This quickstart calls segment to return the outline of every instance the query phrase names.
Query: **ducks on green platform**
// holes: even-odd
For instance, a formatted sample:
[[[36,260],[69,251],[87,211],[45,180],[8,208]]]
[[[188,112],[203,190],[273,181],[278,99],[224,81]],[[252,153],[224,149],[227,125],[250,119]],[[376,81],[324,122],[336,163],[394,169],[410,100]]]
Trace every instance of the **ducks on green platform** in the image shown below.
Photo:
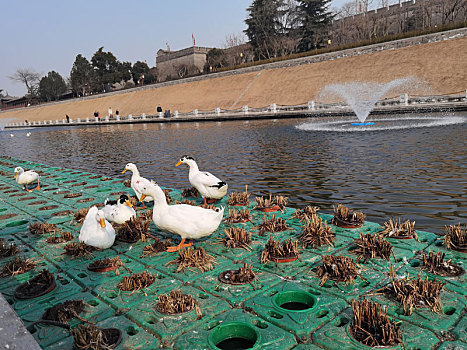
[[[156,183],[145,183],[138,187],[138,191],[142,194],[144,200],[144,196],[150,196],[154,198],[153,222],[161,230],[179,235],[182,239],[178,246],[168,247],[167,251],[172,252],[177,251],[184,247],[192,245],[192,240],[208,236],[217,230],[223,218],[224,211],[223,207],[217,209],[216,211],[186,204],[182,204],[168,205],[163,191]],[[189,243],[185,244],[186,239],[190,239]]]
[[[204,199],[204,204],[207,204],[207,199],[220,199],[227,194],[228,186],[225,182],[221,180],[212,174],[208,172],[200,171],[196,162],[192,157],[184,155],[179,161],[176,166],[183,164],[187,164],[189,167],[189,180],[192,186],[195,187]]]
[[[39,175],[39,174],[34,171],[30,170],[26,171],[21,167],[16,167],[14,171],[15,173],[14,177],[15,177],[17,183],[24,186],[24,189],[29,192],[30,192],[34,191],[27,188],[27,185],[33,184],[33,183],[37,182],[37,186],[36,186],[35,190],[40,190]]]
[[[128,221],[132,218],[136,218],[136,213],[127,195],[122,194],[118,200],[110,200],[107,198],[104,203],[104,207],[102,209],[105,219],[110,222],[118,224],[122,224]]]
[[[115,240],[115,231],[111,224],[105,219],[103,211],[98,209],[95,205],[89,209],[81,228],[79,236],[79,241],[99,249],[106,249],[110,248],[113,244]]]

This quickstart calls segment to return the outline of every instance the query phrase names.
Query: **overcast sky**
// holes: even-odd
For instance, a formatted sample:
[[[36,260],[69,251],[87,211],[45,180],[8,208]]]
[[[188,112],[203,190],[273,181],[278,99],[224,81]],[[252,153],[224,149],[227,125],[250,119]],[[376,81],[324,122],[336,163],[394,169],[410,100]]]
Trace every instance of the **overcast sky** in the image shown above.
[[[12,0],[2,3],[0,21],[0,88],[14,96],[22,96],[27,92],[23,84],[14,82],[7,78],[19,68],[30,68],[44,75],[53,70],[61,74],[64,78],[68,77],[76,56],[80,53],[90,60],[93,54],[103,45],[105,51],[111,51],[119,61],[146,61],[150,67],[154,66],[156,53],[161,48],[166,48],[167,41],[172,50],[178,50],[192,45],[192,33],[196,39],[196,46],[223,47],[228,34],[240,35],[245,28],[246,9],[253,0],[134,0],[86,0],[74,1],[52,0]],[[339,7],[349,0],[333,0],[331,7]]]

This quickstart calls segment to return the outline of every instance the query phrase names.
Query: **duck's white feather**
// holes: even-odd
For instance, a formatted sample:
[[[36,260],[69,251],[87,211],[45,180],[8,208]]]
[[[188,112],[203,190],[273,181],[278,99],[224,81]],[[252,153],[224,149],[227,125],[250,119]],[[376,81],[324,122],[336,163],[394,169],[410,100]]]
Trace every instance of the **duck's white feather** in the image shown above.
[[[112,205],[106,203],[102,210],[104,214],[105,219],[109,221],[118,224],[122,224],[128,221],[132,218],[136,217],[136,213],[134,209],[123,203],[123,204],[118,201],[117,200],[117,204]]]
[[[104,218],[104,213],[95,206],[94,206],[89,209],[80,231],[79,241],[91,246],[101,249],[105,249],[110,248],[113,244],[115,240],[115,230],[108,221],[104,219],[105,227],[101,227],[100,222],[100,218]]]
[[[124,172],[128,170],[132,172],[132,175],[130,184],[138,200],[139,201],[141,197],[141,193],[138,189],[139,186],[143,185],[147,182],[149,182],[150,181],[141,176],[135,164],[131,163],[128,163],[125,167]],[[147,196],[143,201],[148,202],[153,201],[153,197]]]
[[[16,182],[21,185],[29,185],[29,184],[37,182],[39,178],[39,174],[31,170],[26,171],[21,167],[16,167],[15,170],[16,178]]]

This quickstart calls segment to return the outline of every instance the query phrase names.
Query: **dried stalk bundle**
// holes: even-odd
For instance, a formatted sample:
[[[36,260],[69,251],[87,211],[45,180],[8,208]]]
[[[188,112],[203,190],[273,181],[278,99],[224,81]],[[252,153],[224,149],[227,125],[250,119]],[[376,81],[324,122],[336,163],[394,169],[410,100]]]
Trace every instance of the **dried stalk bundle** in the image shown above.
[[[316,248],[325,245],[334,246],[334,242],[336,235],[328,225],[316,214],[312,214],[311,216],[304,216],[306,223],[301,234],[299,238],[302,242],[304,248]]]
[[[28,258],[24,259],[21,257],[16,257],[15,259],[10,261],[2,266],[0,274],[0,277],[14,276],[20,274],[22,274],[33,269],[37,266],[37,261]]]
[[[184,293],[180,290],[171,290],[169,294],[160,294],[156,303],[156,310],[162,314],[173,315],[184,313],[188,312],[195,309],[199,319],[201,315],[201,311],[199,308],[197,300],[192,296]]]
[[[244,263],[243,267],[241,267],[237,270],[230,270],[228,274],[224,274],[224,277],[228,279],[231,283],[238,283],[236,284],[245,283],[250,283],[257,278],[256,274],[253,270],[251,265]]]
[[[16,254],[19,252],[19,248],[17,247],[16,243],[7,243],[2,240],[4,239],[0,240],[0,257],[8,257]]]
[[[398,344],[402,344],[402,333],[398,322],[389,319],[387,315],[387,308],[383,310],[382,305],[369,301],[366,299],[352,300],[353,319],[351,326],[351,331],[354,338],[365,345],[370,347],[383,346],[394,346]]]
[[[352,258],[343,256],[336,256],[328,255],[322,257],[323,264],[317,268],[316,272],[320,279],[320,286],[323,286],[328,280],[332,280],[336,282],[345,282],[345,284],[353,284],[356,277],[358,276],[362,279],[365,279],[359,272],[356,264]]]
[[[197,189],[193,187],[189,188],[191,189],[183,189],[182,194],[183,197],[190,197],[197,198],[199,197],[199,193]]]
[[[83,223],[89,209],[90,208],[82,208],[78,210],[74,213],[73,219],[78,223],[81,224]]]
[[[196,202],[192,200],[190,200],[186,199],[181,201],[175,200],[174,203],[177,204],[186,204],[194,206],[196,206]]]
[[[444,237],[444,243],[448,249],[454,249],[467,250],[467,223],[462,226],[459,222],[458,226],[455,225],[445,226],[444,229],[446,233]]]
[[[435,279],[430,281],[426,275],[424,280],[419,272],[417,279],[412,278],[408,275],[404,278],[396,280],[394,271],[391,266],[391,274],[392,283],[382,290],[402,304],[404,311],[406,315],[411,315],[414,307],[429,307],[432,311],[437,313],[441,312],[441,302],[440,295],[446,283]]]
[[[235,205],[248,206],[250,201],[250,195],[247,191],[247,185],[245,188],[245,192],[231,192],[228,196],[228,205]]]
[[[151,256],[151,257],[159,253],[167,251],[167,249],[171,244],[171,240],[162,241],[161,239],[157,238],[155,238],[155,242],[153,244],[147,245],[143,248],[143,253],[141,257],[146,257]]]
[[[272,235],[271,235],[262,252],[261,257],[261,263],[265,264],[270,261],[274,261],[275,259],[294,258],[299,257],[298,241],[292,241],[292,239],[288,239],[282,242],[276,241]]]
[[[333,224],[335,224],[335,220],[336,218],[351,224],[363,224],[366,217],[366,216],[363,212],[359,212],[357,211],[353,212],[352,210],[341,204],[338,204],[338,207],[334,206],[334,211]]]
[[[240,223],[244,222],[251,221],[250,209],[245,209],[243,210],[241,209],[237,211],[232,209],[229,209],[229,216],[226,221],[230,224],[235,223]]]
[[[176,272],[179,272],[191,268],[197,268],[203,272],[209,271],[213,269],[213,263],[215,263],[215,258],[207,253],[202,247],[198,248],[189,247],[180,251],[179,252],[179,256],[174,260],[165,265],[179,264],[178,265]]]
[[[369,234],[365,234],[360,233],[360,239],[356,239],[353,243],[357,246],[352,252],[357,255],[356,261],[358,262],[363,259],[363,262],[366,263],[369,259],[378,258],[382,258],[389,261],[391,254],[393,254],[393,248],[390,242],[386,240],[381,236]]]
[[[113,349],[112,344],[113,343],[111,339],[106,339],[103,329],[96,326],[92,324],[88,324],[84,325],[79,325],[71,330],[72,334],[74,338],[74,346],[79,350],[109,350]]]
[[[141,239],[144,243],[146,240],[146,235],[151,221],[147,221],[142,217],[131,218],[131,219],[118,227],[117,232],[117,236],[118,240],[126,242],[135,242]]]
[[[47,243],[52,244],[62,243],[70,241],[73,239],[73,236],[71,232],[59,232],[57,236],[57,234],[54,234],[48,237],[46,241]]]
[[[272,197],[272,194],[269,194],[269,198],[259,197],[255,197],[255,200],[257,204],[255,208],[256,209],[263,209],[270,208],[276,205],[279,206],[280,210],[282,211],[284,210],[286,206],[288,201],[288,197],[282,196],[276,196]]]
[[[138,203],[138,202],[137,198],[132,196],[132,197],[129,198],[129,201],[134,208],[136,208]]]
[[[320,210],[318,207],[306,206],[303,210],[297,209],[293,216],[293,218],[295,218],[302,222],[306,221],[307,217],[309,219],[314,215],[316,215],[318,210]]]
[[[86,304],[83,300],[67,300],[67,301],[55,305],[46,310],[42,317],[42,319],[46,320],[57,321],[62,323],[66,323],[74,318],[83,319],[78,315],[83,312],[84,312]]]
[[[258,226],[259,230],[259,235],[263,236],[265,232],[280,232],[288,229],[290,227],[288,227],[285,219],[281,218],[276,219],[275,214],[273,214],[270,219],[265,215],[263,219],[263,223],[262,223]]]
[[[423,255],[423,269],[433,274],[445,277],[450,277],[459,276],[466,272],[461,266],[452,263],[452,258],[448,260],[445,260],[445,253],[440,252],[436,253],[430,252],[428,256],[425,252]]]
[[[74,242],[66,245],[64,248],[65,251],[64,254],[74,257],[77,257],[86,256],[90,254],[97,249],[91,246],[86,245],[84,242],[77,243],[79,242]]]
[[[224,229],[225,237],[221,240],[224,245],[229,248],[243,248],[249,251],[251,251],[250,245],[252,241],[251,238],[251,233],[246,231],[244,227],[229,227],[228,229]]]
[[[377,233],[385,237],[414,237],[418,239],[416,232],[414,228],[415,224],[415,221],[411,222],[408,220],[402,223],[400,217],[397,221],[391,218],[389,221],[385,222],[383,231]]]
[[[58,231],[57,225],[53,224],[50,224],[46,222],[42,223],[43,222],[31,222],[29,226],[29,231],[33,234],[37,235],[41,235],[47,233],[54,233]]]
[[[131,188],[131,180],[125,180],[123,183],[124,186],[130,188]]]
[[[118,269],[119,267],[123,267],[127,269],[128,270],[124,265],[119,256],[117,256],[113,258],[107,258],[100,260],[96,260],[87,266],[89,270],[94,271],[110,267],[114,267],[116,268],[115,273],[116,276],[120,275],[120,273]]]
[[[216,211],[218,210],[218,208],[211,204],[203,204],[199,206],[205,209],[210,209]]]
[[[170,204],[172,200],[170,193],[170,190],[168,189],[164,189],[163,191],[165,195],[167,204]]]
[[[134,273],[130,276],[125,276],[122,282],[118,283],[118,288],[123,291],[134,291],[142,289],[147,287],[153,284],[156,278],[155,274],[151,274],[146,270],[140,273]]]
[[[147,210],[138,216],[138,217],[143,218],[144,221],[149,221],[150,224],[152,222],[153,210],[151,209],[149,209]]]

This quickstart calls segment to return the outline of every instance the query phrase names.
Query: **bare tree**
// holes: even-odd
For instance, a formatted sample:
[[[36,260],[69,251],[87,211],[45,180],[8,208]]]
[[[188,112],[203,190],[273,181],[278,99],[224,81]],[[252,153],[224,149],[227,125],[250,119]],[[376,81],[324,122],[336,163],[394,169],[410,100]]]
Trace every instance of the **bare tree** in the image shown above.
[[[226,35],[224,44],[224,48],[226,49],[238,46],[245,44],[245,36],[242,34],[232,34],[234,33]]]
[[[40,78],[41,74],[36,72],[32,69],[28,68],[24,69],[19,68],[13,75],[9,76],[9,79],[18,82],[25,84],[27,89],[27,93],[30,95],[35,95],[37,91],[38,85]]]

